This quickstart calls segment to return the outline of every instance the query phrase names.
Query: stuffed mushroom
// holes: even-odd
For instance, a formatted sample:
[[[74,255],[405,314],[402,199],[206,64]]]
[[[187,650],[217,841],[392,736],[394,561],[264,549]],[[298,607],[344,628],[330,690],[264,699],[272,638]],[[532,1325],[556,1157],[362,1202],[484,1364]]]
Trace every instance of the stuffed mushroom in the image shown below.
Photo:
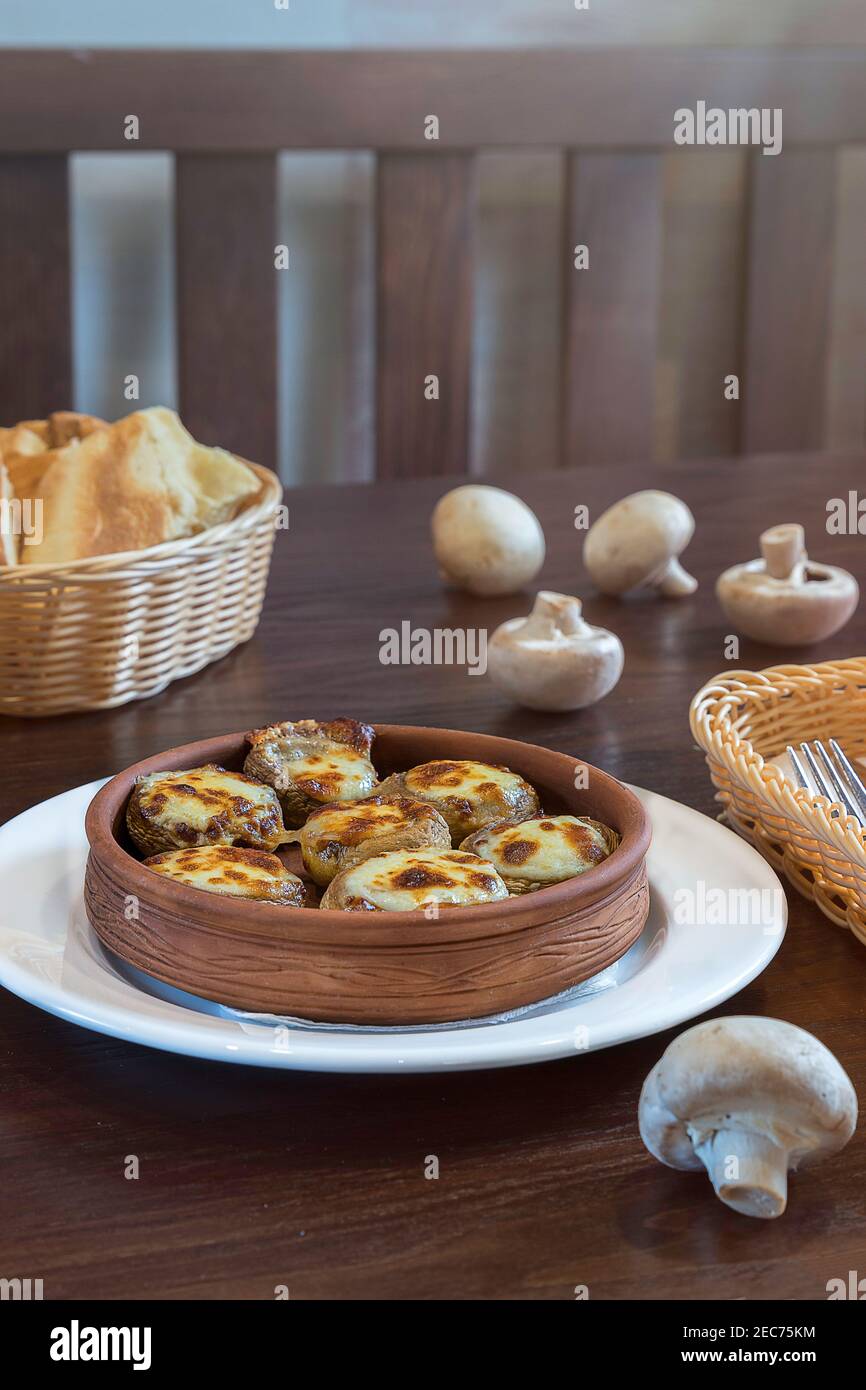
[[[174,849],[208,845],[234,845],[263,850],[272,850],[287,840],[279,799],[274,789],[239,773],[211,764],[195,769],[147,774],[137,779],[127,806],[126,821],[129,834],[137,849],[146,856]]]
[[[169,851],[146,859],[145,866],[175,881],[210,892],[297,907],[307,907],[306,889],[302,880],[287,870],[276,855],[258,850],[221,845],[207,845]]]
[[[247,734],[250,750],[243,765],[245,773],[273,787],[278,793],[287,826],[300,827],[314,809],[333,801],[353,801],[367,797],[376,789],[378,778],[370,758],[374,732],[370,726],[343,717],[324,723],[315,720],[285,721]]]
[[[422,764],[407,771],[391,775],[378,787],[381,794],[397,793],[429,803],[437,809],[447,822],[455,845],[488,823],[500,820],[520,821],[540,813],[540,802],[536,790],[521,777],[506,767],[472,760],[451,760],[439,759]]]
[[[582,874],[607,858],[621,841],[618,833],[599,821],[568,815],[554,815],[525,820],[518,824],[507,822],[489,825],[466,838],[459,848],[482,858],[493,866],[506,884],[511,894],[521,894],[552,885]]]
[[[377,795],[353,802],[339,802],[324,806],[311,814],[297,835],[305,867],[317,884],[325,888],[340,871],[371,856],[400,849],[418,849],[428,847],[451,849],[451,837],[447,823],[432,805],[405,797]]]
[[[372,856],[337,873],[321,899],[320,908],[325,910],[404,912],[423,911],[428,916],[437,914],[439,910],[476,905],[508,898],[506,885],[489,863],[474,855],[457,850],[427,849],[418,850],[404,849]]]

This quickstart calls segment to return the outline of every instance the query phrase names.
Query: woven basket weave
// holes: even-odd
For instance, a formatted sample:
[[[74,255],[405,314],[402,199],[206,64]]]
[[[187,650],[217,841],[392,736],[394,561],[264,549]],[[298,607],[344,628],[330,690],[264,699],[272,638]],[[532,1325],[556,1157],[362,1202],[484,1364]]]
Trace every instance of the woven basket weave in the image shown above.
[[[738,671],[716,677],[694,696],[690,712],[691,729],[698,744],[703,748],[717,795],[731,824],[748,839],[836,924],[848,927],[866,945],[866,847],[863,826],[839,804],[792,785],[780,769],[765,761],[784,754],[787,745],[815,738],[837,737],[851,759],[866,753],[866,657],[810,666],[778,666],[759,672]]]
[[[263,486],[254,503],[232,520],[188,538],[168,542],[143,550],[90,558],[60,566],[38,565],[0,570],[0,713],[30,716],[112,707],[156,694],[177,678],[192,674],[248,639],[256,628],[263,603],[275,533],[276,510],[283,495],[280,481],[270,470],[251,464]]]

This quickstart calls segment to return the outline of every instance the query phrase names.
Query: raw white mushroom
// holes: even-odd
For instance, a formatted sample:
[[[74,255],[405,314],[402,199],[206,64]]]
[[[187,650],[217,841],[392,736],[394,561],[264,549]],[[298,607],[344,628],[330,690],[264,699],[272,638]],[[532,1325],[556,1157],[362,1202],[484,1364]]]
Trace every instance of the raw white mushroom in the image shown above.
[[[618,637],[606,629],[587,624],[581,616],[582,604],[577,598],[549,591],[539,591],[532,612],[526,617],[509,620],[496,629],[488,644],[487,659],[490,678],[497,687],[526,707],[546,711],[563,711],[581,708],[599,700],[615,686],[622,672],[624,660],[623,646]]]
[[[859,587],[853,576],[846,570],[809,561],[805,548],[805,535],[802,525],[793,523],[774,526],[760,536],[762,558],[730,568],[719,577],[716,587],[718,600],[737,631],[758,641],[780,645],[808,644],[822,640],[836,633],[851,617],[859,602]]]
[[[655,588],[665,597],[680,597],[693,593],[698,582],[681,567],[678,558],[693,536],[695,523],[691,510],[679,499],[664,491],[646,490],[627,496],[606,510],[591,526],[584,541],[583,560],[590,575],[603,593],[618,596],[644,586]]]
[[[443,578],[470,593],[486,596],[515,593],[536,577],[544,561],[545,543],[543,530],[533,511],[519,498],[504,490],[487,485],[467,484],[446,493],[437,503],[432,516],[432,534],[434,550]]]
[[[645,1081],[639,1102],[639,1127],[644,1144],[659,1161],[676,1169],[706,1169],[721,1201],[741,1214],[769,1219],[781,1215],[786,1208],[788,1171],[819,1160],[843,1148],[853,1134],[857,1119],[857,1098],[852,1083],[834,1055],[811,1034],[784,1021],[755,1016],[734,1016],[703,1022],[674,1039]]]

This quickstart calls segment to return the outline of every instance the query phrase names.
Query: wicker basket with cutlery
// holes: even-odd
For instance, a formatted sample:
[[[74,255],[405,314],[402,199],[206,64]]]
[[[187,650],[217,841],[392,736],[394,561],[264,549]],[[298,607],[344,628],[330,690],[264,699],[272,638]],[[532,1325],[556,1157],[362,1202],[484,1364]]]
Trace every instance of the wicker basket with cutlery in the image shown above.
[[[717,676],[698,692],[691,703],[690,722],[693,735],[704,752],[717,795],[732,826],[747,838],[837,925],[849,927],[866,946],[866,830],[841,802],[799,787],[786,769],[786,747],[815,739],[837,739],[852,761],[866,754],[866,658],[853,658],[811,666],[783,665],[757,672],[735,671]]]

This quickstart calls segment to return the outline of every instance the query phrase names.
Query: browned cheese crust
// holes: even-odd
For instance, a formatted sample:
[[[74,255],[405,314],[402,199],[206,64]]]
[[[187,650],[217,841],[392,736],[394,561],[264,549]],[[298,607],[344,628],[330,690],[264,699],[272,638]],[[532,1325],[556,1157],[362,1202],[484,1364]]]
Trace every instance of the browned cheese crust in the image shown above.
[[[427,848],[420,850],[400,850],[370,856],[338,873],[324,893],[320,905],[321,909],[371,912],[416,911],[437,917],[440,911],[500,900],[508,897],[505,885],[490,864],[473,855],[450,849]]]
[[[249,848],[271,850],[286,839],[279,800],[274,790],[241,773],[227,771],[216,765],[206,765],[197,769],[149,774],[137,779],[127,806],[126,821],[131,840],[143,855],[151,855],[172,849],[212,844],[245,846]]]
[[[300,827],[314,809],[329,802],[360,799],[370,795],[376,787],[378,778],[370,758],[374,732],[370,726],[348,718],[339,718],[325,722],[313,720],[287,721],[249,732],[246,736],[250,749],[243,768],[247,774],[273,787],[279,795],[286,825]]]
[[[513,894],[525,893],[558,883],[586,872],[605,860],[616,848],[620,840],[618,833],[601,822],[585,817],[555,815],[525,820],[521,822],[505,821],[489,824],[462,841],[461,849],[478,855],[493,865]]]
[[[536,790],[518,774],[506,767],[470,760],[451,760],[439,759],[422,764],[405,772],[394,774],[383,782],[379,790],[386,794],[395,793],[426,801],[435,806],[448,823],[454,845],[458,845],[470,834],[491,822],[503,819],[518,821],[539,814],[540,801]]]
[[[326,887],[340,870],[371,856],[393,850],[431,847],[450,848],[451,840],[448,825],[436,809],[427,803],[396,795],[388,796],[377,795],[352,802],[336,802],[313,811],[300,832],[299,839],[305,867],[317,884]]]
[[[297,907],[307,906],[307,894],[302,880],[287,870],[277,856],[263,851],[220,845],[209,845],[166,852],[146,859],[145,866],[175,881],[213,893]]]

